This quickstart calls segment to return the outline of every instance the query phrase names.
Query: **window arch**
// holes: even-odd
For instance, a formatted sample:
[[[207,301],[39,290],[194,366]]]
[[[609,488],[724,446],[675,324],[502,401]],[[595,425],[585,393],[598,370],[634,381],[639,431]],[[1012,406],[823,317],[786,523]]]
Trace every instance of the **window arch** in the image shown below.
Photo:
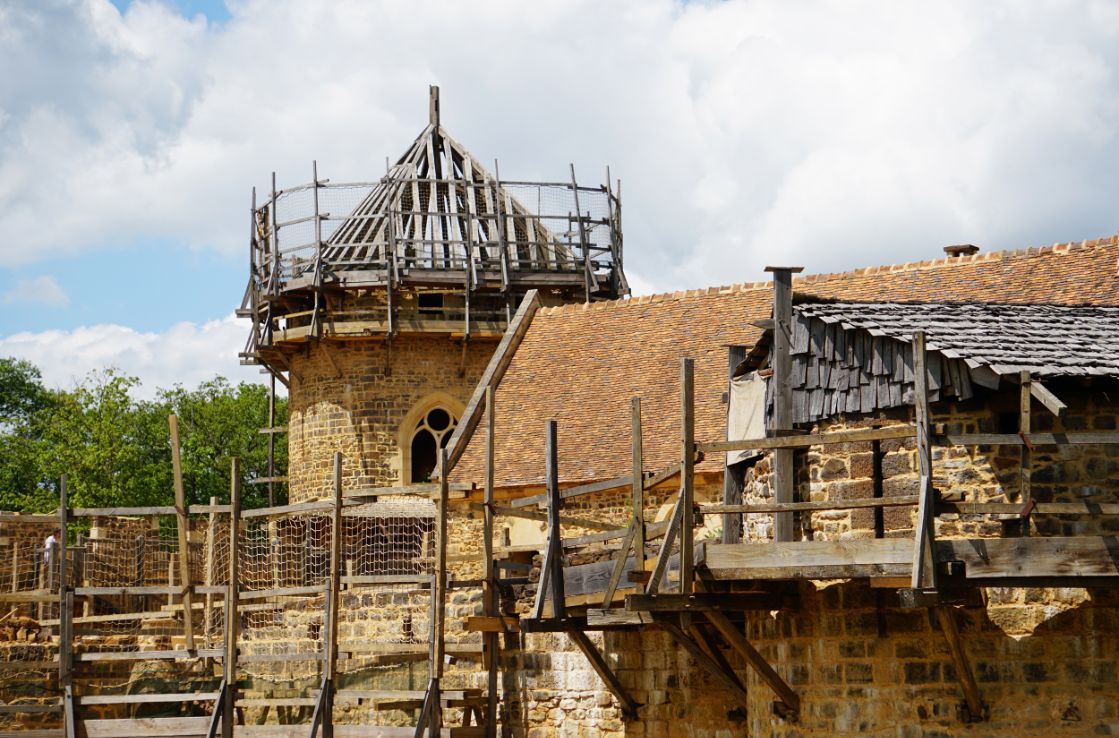
[[[418,403],[402,422],[400,430],[400,445],[402,452],[402,475],[405,484],[425,483],[431,480],[436,469],[439,450],[447,446],[461,416],[462,408],[460,403],[443,393],[438,393]]]

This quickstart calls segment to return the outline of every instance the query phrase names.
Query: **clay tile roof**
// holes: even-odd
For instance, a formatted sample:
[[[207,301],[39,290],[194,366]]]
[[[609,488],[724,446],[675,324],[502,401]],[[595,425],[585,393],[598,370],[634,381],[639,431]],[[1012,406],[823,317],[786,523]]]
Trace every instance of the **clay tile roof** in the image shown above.
[[[495,470],[498,487],[540,485],[544,475],[543,428],[546,418],[558,420],[560,482],[577,483],[625,475],[630,469],[629,397],[642,397],[645,469],[660,469],[679,459],[679,358],[695,359],[697,441],[724,438],[728,345],[752,346],[762,331],[750,323],[770,317],[772,299],[768,282],[756,282],[714,289],[543,309],[538,312],[495,396]],[[1040,249],[985,253],[835,274],[811,275],[794,280],[794,292],[824,298],[870,302],[981,302],[1015,304],[1119,305],[1119,235],[1107,238]],[[483,480],[482,433],[477,433],[452,475],[452,482]],[[697,470],[718,471],[724,459],[710,456]]]

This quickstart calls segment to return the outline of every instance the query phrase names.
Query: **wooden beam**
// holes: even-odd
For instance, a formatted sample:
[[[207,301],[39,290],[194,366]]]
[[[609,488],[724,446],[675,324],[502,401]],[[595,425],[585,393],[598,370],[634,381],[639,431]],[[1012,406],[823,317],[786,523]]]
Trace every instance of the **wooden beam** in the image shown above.
[[[1020,520],[1020,533],[1024,536],[1029,536],[1031,527],[1028,512],[1031,506],[1032,498],[1031,484],[1032,470],[1032,449],[1030,444],[1023,443],[1019,448],[1020,458],[1020,500],[1027,512]],[[1027,437],[1031,430],[1031,393],[1032,380],[1028,371],[1021,371],[1020,376],[1019,409],[1019,435]]]
[[[664,541],[656,559],[652,573],[646,588],[646,593],[653,594],[659,591],[661,581],[667,572],[669,561],[671,557],[671,550],[681,525],[683,504],[683,496],[679,495],[668,522],[668,526],[665,532]]]
[[[1061,578],[1080,581],[1070,583],[1065,586],[1091,586],[1094,579],[1102,580],[1119,577],[1119,535],[1099,536],[968,539],[943,539],[936,541],[937,561],[957,561],[963,563],[966,581],[980,580],[996,586],[999,580]]]
[[[561,499],[569,499],[574,497],[632,486],[632,476],[624,476],[566,488],[560,491]],[[548,498],[546,493],[510,500],[508,504],[513,507],[517,508],[547,503]]]
[[[553,602],[552,617],[561,618],[566,616],[563,569],[563,552],[561,540],[560,509],[562,504],[558,484],[558,455],[557,424],[555,420],[547,420],[545,426],[546,484],[549,498],[548,507],[548,533],[550,576]]]
[[[805,502],[760,504],[722,505],[699,505],[702,514],[714,514],[731,512],[738,513],[771,513],[791,511],[818,511],[852,509],[876,508],[913,505],[918,503],[919,495],[902,495],[897,497],[881,498],[866,498],[847,500],[829,500]]]
[[[1088,445],[1119,445],[1119,431],[1087,431],[1085,432],[1047,433],[1029,433],[1024,438],[1018,434],[942,434],[934,437],[934,444],[941,446],[979,446],[983,445],[1002,446],[1016,446],[1028,443],[1033,446]]]
[[[1029,390],[1033,398],[1037,400],[1055,416],[1060,416],[1067,407],[1063,402],[1039,381],[1033,380],[1030,384]]]
[[[448,464],[445,470],[448,475],[464,452],[481,418],[486,387],[492,386],[496,389],[512,361],[516,351],[527,332],[534,316],[541,303],[537,290],[529,290],[509,324],[505,334],[494,353],[473,394],[448,444]]]
[[[726,544],[708,544],[705,548],[704,565],[712,577],[718,580],[790,580],[859,578],[877,576],[902,576],[911,574],[913,545],[910,540],[898,538],[836,541],[804,541],[730,545]]]
[[[937,576],[933,548],[935,537],[934,491],[932,485],[932,460],[931,451],[927,364],[925,335],[923,331],[914,331],[912,347],[914,371],[915,421],[917,432],[917,452],[919,472],[919,497],[911,576],[911,588],[926,590],[935,589]]]
[[[569,637],[583,653],[609,690],[620,703],[622,712],[625,717],[632,720],[637,719],[637,711],[639,706],[628,693],[614,674],[602,656],[586,634],[579,630],[573,629],[568,631]]]
[[[772,380],[773,390],[773,415],[769,430],[771,435],[778,435],[793,428],[793,407],[791,343],[792,335],[792,274],[801,270],[797,268],[765,267],[773,276],[773,311],[774,327],[771,365],[774,371]],[[782,448],[774,451],[772,462],[774,501],[778,503],[789,503],[794,501],[794,455],[790,448]],[[792,541],[795,536],[793,512],[781,512],[774,516],[774,540],[779,541]]]
[[[73,671],[73,592],[69,582],[67,563],[68,495],[68,481],[66,475],[62,475],[60,481],[59,529],[60,534],[56,553],[59,565],[59,581],[58,597],[60,626],[59,631],[59,686],[65,695],[71,692]],[[70,714],[63,713],[64,728],[69,736],[74,733],[72,708]]]
[[[235,720],[235,710],[237,675],[237,645],[240,623],[238,608],[239,574],[239,533],[241,505],[240,494],[240,460],[235,457],[231,461],[231,483],[229,537],[229,573],[225,607],[223,678],[227,688],[223,696],[221,728],[222,738],[233,738],[233,728]]]
[[[485,450],[483,538],[484,574],[485,579],[483,604],[486,617],[499,619],[500,630],[486,632],[484,639],[487,673],[487,710],[485,718],[485,738],[496,738],[500,640],[497,633],[512,631],[504,619],[499,618],[499,597],[493,551],[494,524],[495,444],[495,388],[488,385],[485,389]]]
[[[168,417],[170,435],[175,503],[176,524],[178,536],[178,556],[180,579],[183,588],[181,597],[183,605],[183,629],[185,648],[192,651],[195,647],[193,629],[192,588],[189,554],[189,521],[185,499],[181,458],[181,451],[177,416],[171,413]]]
[[[934,607],[934,612],[945,636],[956,675],[963,692],[968,714],[969,722],[983,720],[986,715],[986,707],[982,702],[977,684],[969,661],[964,650],[953,611],[951,607]]]
[[[670,612],[704,612],[712,610],[718,610],[726,612],[739,612],[753,610],[773,610],[782,609],[787,603],[786,598],[767,592],[724,592],[708,593],[695,592],[687,594],[670,593],[649,595],[645,594],[630,594],[625,596],[625,608],[629,611]]]
[[[729,464],[724,464],[724,473],[722,503],[726,505],[738,505],[743,503],[744,482],[740,466],[733,471]],[[726,406],[726,422],[727,438],[730,439],[731,423],[731,403],[734,375],[739,364],[746,358],[746,346],[736,345],[728,347],[728,356]],[[725,513],[723,517],[722,534],[722,543],[741,543],[743,531],[743,519],[741,514]]]
[[[632,500],[633,516],[632,520],[633,536],[631,543],[634,553],[634,568],[638,571],[644,572],[646,534],[644,516],[644,481],[641,400],[640,396],[633,396],[630,401],[631,441]],[[627,546],[623,545],[619,558],[623,563],[626,556]],[[639,591],[644,588],[639,584]]]
[[[547,513],[530,511],[504,506],[487,506],[485,503],[469,503],[468,507],[473,510],[484,512],[489,508],[494,514],[524,519],[546,522],[549,518]],[[582,527],[594,530],[607,531],[614,531],[619,530],[616,524],[585,518],[569,516],[560,516],[560,523],[567,525]]]
[[[806,448],[817,445],[865,442],[877,440],[892,440],[916,437],[916,430],[914,426],[906,424],[876,428],[868,428],[797,435],[783,435],[731,441],[703,442],[697,444],[698,451],[711,453],[741,450],[773,450]]]
[[[747,640],[737,627],[730,622],[722,612],[715,610],[704,613],[707,618],[733,649],[756,671],[759,676],[774,692],[782,703],[793,712],[799,711],[800,703],[799,697],[755,648]]]
[[[681,541],[680,550],[681,562],[679,587],[681,593],[691,593],[695,579],[694,568],[694,471],[695,449],[694,443],[695,421],[694,378],[694,362],[691,358],[681,359],[681,485],[680,490],[682,511],[680,531]]]

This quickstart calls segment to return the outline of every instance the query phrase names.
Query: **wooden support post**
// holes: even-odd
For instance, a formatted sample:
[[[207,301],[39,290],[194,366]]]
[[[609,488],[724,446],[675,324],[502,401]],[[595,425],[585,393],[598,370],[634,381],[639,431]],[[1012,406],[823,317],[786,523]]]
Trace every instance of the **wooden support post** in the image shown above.
[[[580,208],[579,195],[573,162],[570,166],[571,174],[571,183],[578,226],[579,238],[583,261],[585,296],[585,302],[589,303],[591,299],[593,278],[588,244],[582,212]]]
[[[967,712],[966,721],[971,722],[984,720],[987,716],[986,706],[982,703],[976,681],[962,644],[952,608],[943,606],[933,608],[946,639],[953,665],[964,695]]]
[[[1020,534],[1027,538],[1030,534],[1030,518],[1029,513],[1032,501],[1031,479],[1032,473],[1032,449],[1028,443],[1023,443],[1020,447],[1020,501],[1023,506],[1024,513],[1021,520]],[[1031,431],[1031,409],[1032,381],[1029,371],[1021,371],[1020,376],[1019,432],[1023,438],[1027,437]]]
[[[211,510],[208,515],[206,542],[204,583],[207,587],[204,605],[204,636],[207,648],[211,648],[213,595],[210,590],[214,582],[214,554],[216,527],[216,514],[213,508],[217,505],[217,498],[212,496],[209,501]]]
[[[275,420],[276,398],[276,375],[270,372],[269,400],[268,409],[268,426],[269,430],[268,437],[267,470],[269,480],[267,484],[269,507],[275,507],[274,484],[272,480],[276,477],[275,470],[275,431],[276,425]]]
[[[181,602],[183,609],[183,623],[185,647],[188,651],[193,651],[195,647],[193,629],[192,585],[189,558],[189,522],[183,480],[180,442],[177,415],[171,414],[168,418],[171,445],[176,517],[178,536],[180,584],[182,588]]]
[[[63,687],[62,694],[62,714],[64,730],[63,734],[65,738],[76,738],[77,733],[76,726],[77,722],[72,685],[68,684]]]
[[[925,335],[923,331],[916,331],[913,336],[913,359],[915,378],[914,388],[915,402],[915,421],[917,433],[917,452],[919,472],[919,497],[914,546],[914,556],[911,583],[913,589],[931,590],[936,588],[936,577],[934,551],[935,515],[932,482],[932,463],[929,412],[928,383]]]
[[[484,611],[488,617],[500,616],[493,550],[494,522],[494,447],[495,443],[494,388],[487,385],[485,399],[486,430],[485,434],[484,529],[483,551],[485,560]],[[487,709],[485,719],[485,738],[495,738],[497,727],[498,676],[499,662],[499,633],[487,632],[484,637],[487,671]]]
[[[69,582],[66,557],[67,531],[69,516],[67,479],[64,474],[60,480],[59,526],[61,532],[56,550],[59,571],[58,580],[59,608],[59,688],[62,692],[63,702],[63,722],[66,738],[73,738],[75,730],[72,696],[73,654],[73,590]]]
[[[646,531],[643,512],[644,508],[643,440],[642,435],[641,397],[631,397],[630,408],[631,424],[632,479],[633,533],[634,570],[644,573]],[[627,547],[623,545],[620,555],[623,566],[626,558]],[[637,592],[644,592],[644,585],[638,582]],[[610,607],[609,601],[604,601],[603,606]]]
[[[553,602],[552,607],[552,618],[566,618],[566,602],[564,588],[562,547],[560,521],[560,510],[562,503],[558,483],[558,467],[557,424],[555,420],[547,420],[545,428],[546,462],[546,485],[548,497],[548,554],[549,572]]]
[[[629,695],[598,650],[585,633],[580,630],[572,629],[567,631],[570,638],[584,654],[596,672],[606,685],[609,690],[621,704],[621,709],[624,716],[629,719],[637,719],[638,703]]]
[[[232,738],[237,687],[236,672],[237,650],[237,641],[240,622],[238,610],[239,566],[239,529],[241,509],[240,490],[241,484],[239,459],[234,457],[231,461],[231,482],[229,536],[229,579],[225,605],[225,652],[223,662],[223,677],[226,687],[223,697],[221,727],[222,738]]]
[[[433,621],[432,662],[432,676],[429,688],[430,696],[430,719],[428,724],[429,734],[433,738],[439,735],[443,727],[441,689],[441,680],[444,672],[445,650],[445,626],[447,575],[447,519],[449,504],[448,455],[446,448],[439,451],[439,494],[435,559],[434,617]]]
[[[341,452],[335,452],[333,462],[333,499],[330,558],[330,576],[327,600],[324,646],[324,654],[325,658],[321,697],[322,703],[321,728],[323,738],[333,738],[333,707],[335,687],[335,676],[338,654],[338,616],[340,601],[341,573],[341,557],[344,532],[342,513],[342,482],[343,458]]]
[[[681,538],[680,555],[680,593],[689,593],[693,590],[694,576],[694,474],[695,454],[694,431],[694,363],[692,359],[683,359],[681,363],[681,404],[682,434],[681,503],[682,507],[680,533]]]
[[[803,270],[799,267],[766,267],[765,271],[773,273],[774,300],[773,305],[774,328],[773,333],[773,417],[770,435],[780,435],[781,431],[792,431],[792,387],[791,378],[792,368],[791,349],[792,327],[792,275]],[[778,503],[790,503],[794,501],[794,451],[790,449],[778,449],[773,451],[773,477],[774,501]],[[790,511],[774,514],[774,540],[780,542],[793,541],[795,536],[794,514]]]
[[[726,641],[755,671],[764,682],[774,691],[781,703],[789,710],[795,712],[799,710],[799,697],[755,648],[746,639],[736,626],[720,611],[708,611],[704,614]]]

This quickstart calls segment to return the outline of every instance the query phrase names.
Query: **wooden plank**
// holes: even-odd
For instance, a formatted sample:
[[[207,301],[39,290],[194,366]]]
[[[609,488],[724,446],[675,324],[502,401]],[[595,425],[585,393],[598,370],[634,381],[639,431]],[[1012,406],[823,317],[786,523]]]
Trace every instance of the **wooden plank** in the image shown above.
[[[92,508],[73,508],[70,512],[71,517],[141,517],[157,515],[175,515],[176,509],[172,506],[141,506],[139,507],[114,507]]]
[[[647,593],[655,593],[659,590],[661,581],[667,572],[671,551],[675,538],[678,534],[682,518],[683,496],[679,495],[668,523],[661,549],[655,562],[652,574],[646,588]]]
[[[623,575],[626,571],[628,565],[630,570],[644,572],[644,555],[642,550],[640,561],[635,557],[631,563],[627,555],[632,548],[636,551],[635,542],[637,534],[636,521],[629,526],[625,540],[615,556],[614,564],[611,575],[603,595],[602,602],[602,607],[608,607],[614,599],[614,595]],[[643,590],[643,586],[639,586],[639,590]]]
[[[445,640],[445,623],[447,580],[447,567],[446,563],[448,531],[448,489],[447,475],[449,471],[449,455],[447,449],[441,449],[439,459],[440,497],[438,503],[436,523],[435,584],[433,595],[434,612],[433,627],[435,631],[432,647],[432,680],[437,681],[443,674],[446,647]]]
[[[1002,579],[1048,578],[1080,578],[1084,582],[1077,586],[1089,586],[1090,579],[1119,577],[1119,536],[1102,536],[965,539],[943,539],[936,541],[936,552],[938,561],[963,561],[966,580],[996,581]]]
[[[168,419],[170,437],[175,503],[178,550],[179,576],[183,588],[181,597],[183,605],[183,632],[186,650],[194,649],[193,617],[192,606],[192,587],[189,557],[189,526],[183,481],[178,420],[176,414],[169,414]]]
[[[680,532],[681,540],[681,569],[679,585],[681,593],[691,593],[695,579],[694,568],[694,537],[695,533],[694,504],[694,469],[695,451],[694,442],[695,420],[694,381],[694,361],[686,358],[681,360],[681,460],[682,465],[680,490],[682,511]]]
[[[935,537],[934,491],[932,485],[932,457],[931,453],[927,361],[925,335],[923,331],[914,331],[912,344],[914,368],[915,423],[917,432],[917,452],[919,472],[918,506],[911,574],[911,588],[927,590],[935,589],[937,576],[933,548]]]
[[[177,702],[206,701],[218,700],[219,692],[194,692],[190,693],[127,694],[117,695],[97,695],[81,696],[76,698],[81,706],[100,705],[129,704],[147,704]]]
[[[849,500],[831,500],[776,504],[710,505],[699,505],[702,514],[714,514],[731,512],[738,513],[769,513],[789,511],[815,511],[876,508],[913,505],[918,503],[919,495],[904,495],[890,498],[864,498]]]
[[[704,564],[714,579],[721,580],[782,580],[859,578],[875,576],[900,576],[911,574],[913,543],[908,539],[887,538],[840,541],[806,541],[751,544],[707,544]]]
[[[734,441],[700,442],[697,446],[700,452],[709,453],[742,450],[773,450],[806,448],[817,445],[866,442],[877,440],[891,440],[916,437],[916,427],[909,425],[897,425],[880,428],[870,428],[799,435],[792,435],[738,440]],[[1117,433],[1117,442],[1119,442],[1119,433]]]
[[[320,512],[325,512],[330,510],[334,507],[330,501],[313,501],[266,508],[260,508],[242,511],[241,515],[242,519],[251,519],[261,517],[273,518],[285,515]]]
[[[526,294],[484,372],[448,444],[448,465],[445,471],[449,474],[464,452],[481,418],[486,387],[491,386],[496,389],[512,361],[516,351],[528,330],[536,311],[541,304],[538,292],[530,289]]]
[[[560,491],[560,497],[564,500],[579,496],[628,487],[632,486],[632,476],[624,476],[566,488]],[[510,506],[519,508],[534,505],[546,504],[548,500],[547,493],[509,500]]]
[[[751,610],[771,610],[780,609],[784,602],[783,598],[767,592],[729,592],[707,593],[693,592],[687,594],[669,593],[648,595],[642,594],[630,594],[625,596],[625,609],[629,611],[668,612],[703,612],[713,610],[728,612],[741,612]]]
[[[66,550],[67,546],[68,512],[68,482],[66,474],[61,476],[60,483],[59,526],[60,532],[57,552],[59,564],[59,617],[60,621],[59,640],[59,687],[63,690],[64,696],[72,693],[73,655],[73,593],[70,587]],[[63,718],[64,728],[68,734],[72,734],[74,730],[72,714],[68,715],[64,713]]]
[[[609,531],[614,531],[618,529],[616,524],[585,518],[570,516],[560,516],[560,523],[594,530]],[[494,514],[524,519],[546,522],[548,518],[547,513],[537,512],[502,506],[490,506]],[[485,503],[469,503],[468,507],[473,510],[484,512],[488,509]]]
[[[463,620],[463,629],[472,632],[495,633],[515,632],[519,631],[519,618],[507,616],[469,616]]]
[[[116,652],[88,652],[75,655],[77,660],[83,662],[122,661],[171,660],[189,660],[219,657],[223,654],[222,649],[198,649],[191,651],[180,649]]]
[[[1070,503],[1036,503],[1030,515],[1046,515],[1119,516],[1119,503],[1068,502]],[[936,506],[937,514],[1018,515],[1024,506],[1020,503],[984,503],[938,502]]]
[[[83,734],[87,738],[129,738],[133,737],[154,738],[165,736],[196,736],[205,735],[209,726],[209,716],[200,717],[184,717],[86,720],[81,722],[79,734]]]
[[[326,593],[330,585],[315,585],[313,586],[287,587],[274,588],[263,590],[243,590],[239,592],[239,600],[252,600],[276,597],[307,596],[315,596]]]
[[[606,629],[637,625],[648,625],[654,622],[653,616],[649,612],[633,611],[622,608],[610,607],[612,608],[587,608],[587,629]]]
[[[1045,433],[1029,433],[1024,440],[1019,434],[991,434],[987,433],[965,434],[947,434],[934,436],[933,442],[940,446],[978,446],[982,445],[1001,446],[1018,446],[1028,442],[1031,446],[1090,445],[1119,445],[1119,431],[1089,431],[1087,432]]]

